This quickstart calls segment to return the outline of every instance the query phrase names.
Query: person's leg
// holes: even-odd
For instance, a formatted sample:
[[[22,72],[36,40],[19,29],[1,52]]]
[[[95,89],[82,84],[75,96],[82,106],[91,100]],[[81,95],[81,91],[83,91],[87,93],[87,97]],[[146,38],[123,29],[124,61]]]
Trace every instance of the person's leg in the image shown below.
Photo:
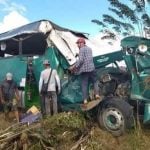
[[[45,115],[46,114],[45,105],[45,95],[41,95],[40,100],[41,105],[41,109],[42,115]]]
[[[18,110],[15,110],[14,113],[15,117],[17,121],[18,124],[19,122],[19,114]]]
[[[4,104],[0,103],[0,112],[3,112],[4,110],[3,105]]]
[[[87,103],[88,95],[88,81],[89,77],[88,73],[82,73],[81,76],[81,83],[82,95],[84,103]]]
[[[9,111],[7,103],[5,101],[5,104],[3,104],[4,110],[4,117],[7,122],[9,119]]]
[[[20,120],[18,119],[20,119],[19,116],[18,107],[18,103],[16,99],[14,99],[13,98],[12,103],[10,107],[10,111],[12,112],[12,110],[17,121],[18,124]]]
[[[50,106],[51,99],[50,94],[49,92],[48,95],[45,96],[45,107],[46,115],[51,115],[51,106],[50,108],[51,104]]]
[[[7,101],[7,103],[6,101],[4,105],[5,119],[6,121],[10,121],[10,113],[12,109],[12,102]]]
[[[95,98],[98,99],[96,98],[100,98],[99,94],[99,90],[98,81],[96,77],[96,71],[92,71],[91,73],[90,71],[90,81],[92,82],[94,89]]]
[[[55,91],[51,91],[52,105],[53,114],[59,113],[58,112],[57,99],[57,95]]]

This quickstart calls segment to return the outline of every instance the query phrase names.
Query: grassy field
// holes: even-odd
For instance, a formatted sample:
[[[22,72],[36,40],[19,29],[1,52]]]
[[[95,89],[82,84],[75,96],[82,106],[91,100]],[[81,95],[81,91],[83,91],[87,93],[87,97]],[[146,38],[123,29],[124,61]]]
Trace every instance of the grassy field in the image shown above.
[[[64,112],[53,116],[54,117],[48,117],[40,121],[41,125],[41,126],[40,130],[39,128],[34,130],[34,133],[38,133],[45,137],[51,144],[51,147],[55,150],[109,150],[150,150],[150,131],[148,127],[143,127],[139,126],[134,129],[132,129],[120,137],[114,137],[109,133],[106,131],[100,129],[96,123],[84,118],[86,117],[82,114],[69,112],[67,113]],[[29,150],[43,149],[38,140],[34,140],[28,139],[32,141],[29,147]],[[4,121],[4,117],[1,113],[0,118],[1,119],[0,126],[0,131],[2,131],[12,124],[12,122]]]

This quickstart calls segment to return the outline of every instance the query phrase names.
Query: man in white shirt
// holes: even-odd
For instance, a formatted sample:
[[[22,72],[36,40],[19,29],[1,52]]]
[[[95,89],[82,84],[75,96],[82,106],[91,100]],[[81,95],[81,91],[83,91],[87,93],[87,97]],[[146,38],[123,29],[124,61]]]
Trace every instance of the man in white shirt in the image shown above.
[[[41,99],[41,105],[42,113],[45,115],[49,115],[56,114],[58,112],[57,101],[56,84],[58,87],[58,93],[60,93],[61,88],[60,83],[60,79],[58,75],[56,70],[51,68],[50,65],[49,61],[48,60],[44,60],[43,63],[45,69],[41,72],[39,83],[39,93],[40,93],[42,98]],[[43,83],[47,83],[48,81],[49,75],[50,77],[49,82],[48,85],[47,92],[46,94],[42,94],[41,92],[42,86]],[[50,72],[51,72],[51,76],[50,76]],[[52,110],[50,109],[52,108]],[[51,106],[52,104],[52,107]]]

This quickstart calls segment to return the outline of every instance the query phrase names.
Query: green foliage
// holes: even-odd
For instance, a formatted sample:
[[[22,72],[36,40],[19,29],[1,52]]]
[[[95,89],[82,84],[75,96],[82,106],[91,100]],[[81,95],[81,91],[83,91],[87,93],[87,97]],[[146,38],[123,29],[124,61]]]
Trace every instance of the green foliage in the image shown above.
[[[106,27],[106,25],[101,21],[94,19],[96,20],[92,20],[92,22],[97,24],[103,27]]]
[[[130,0],[125,3],[122,3],[121,0],[108,0],[109,4],[110,2],[111,7],[107,8],[112,12],[109,12],[113,15],[105,14],[102,15],[103,19],[101,20],[99,20],[95,19],[91,21],[99,25],[104,29],[102,30],[100,30],[104,33],[105,38],[101,38],[104,39],[117,39],[112,36],[110,35],[114,33],[116,37],[118,34],[122,36],[126,36],[130,35],[141,34],[141,36],[146,36],[150,33],[148,33],[150,26],[150,19],[149,12],[148,12],[150,8],[150,1],[144,0]],[[105,29],[106,30],[111,32],[111,34],[110,34],[105,33]]]
[[[83,114],[78,113],[74,112],[75,113],[69,112],[64,112],[52,116],[48,116],[40,123],[42,123],[42,127],[44,135],[49,135],[49,140],[51,144],[53,147],[57,147],[58,149],[68,149],[76,139],[77,138],[78,138],[85,132],[87,128],[86,125],[86,121]],[[60,148],[58,148],[59,146]]]
[[[29,150],[42,150],[43,149],[40,143],[41,142],[39,142],[35,144],[30,147]]]
[[[4,116],[0,114],[1,124],[0,128],[1,132],[1,136],[2,138],[5,136],[2,136],[6,128],[8,133],[13,133],[12,130],[16,132],[15,136],[19,135],[16,139],[14,136],[11,140],[9,138],[9,144],[6,145],[11,147],[13,150],[14,142],[19,141],[21,137],[18,133],[20,133],[20,131],[27,129],[25,133],[28,135],[29,145],[28,149],[31,150],[44,150],[48,149],[59,150],[71,150],[74,145],[78,145],[75,150],[85,149],[86,150],[149,150],[150,146],[149,137],[150,139],[149,125],[147,128],[142,126],[138,126],[127,133],[124,135],[120,137],[113,137],[109,132],[102,130],[98,127],[97,123],[95,123],[90,120],[85,119],[85,118],[84,114],[82,114],[75,112],[62,112],[64,113],[60,113],[53,116],[49,116],[42,120],[41,119],[40,127],[38,122],[36,127],[36,123],[28,126],[23,125],[23,126],[19,125],[15,127],[16,126],[14,126],[10,128],[10,123],[5,124]],[[31,126],[32,130],[28,130]],[[9,131],[8,129],[9,126]],[[9,148],[4,148],[7,149]]]
[[[64,132],[66,130],[74,130],[74,131],[78,129],[82,130],[86,125],[86,122],[83,114],[77,113],[73,113],[67,112],[69,113],[62,112],[64,113],[60,113],[55,115],[51,117],[47,117],[44,121],[43,119],[43,124],[44,128],[51,128],[51,132],[55,133],[53,134]]]

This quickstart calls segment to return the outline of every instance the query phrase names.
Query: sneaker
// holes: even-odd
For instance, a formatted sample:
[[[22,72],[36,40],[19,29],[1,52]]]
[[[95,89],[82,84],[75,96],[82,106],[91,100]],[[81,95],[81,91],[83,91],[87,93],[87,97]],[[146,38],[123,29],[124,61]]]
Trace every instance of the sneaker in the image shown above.
[[[98,99],[96,100],[100,99],[100,96],[99,95],[95,95],[95,99]]]
[[[84,104],[87,104],[88,102],[86,98],[84,101]]]

